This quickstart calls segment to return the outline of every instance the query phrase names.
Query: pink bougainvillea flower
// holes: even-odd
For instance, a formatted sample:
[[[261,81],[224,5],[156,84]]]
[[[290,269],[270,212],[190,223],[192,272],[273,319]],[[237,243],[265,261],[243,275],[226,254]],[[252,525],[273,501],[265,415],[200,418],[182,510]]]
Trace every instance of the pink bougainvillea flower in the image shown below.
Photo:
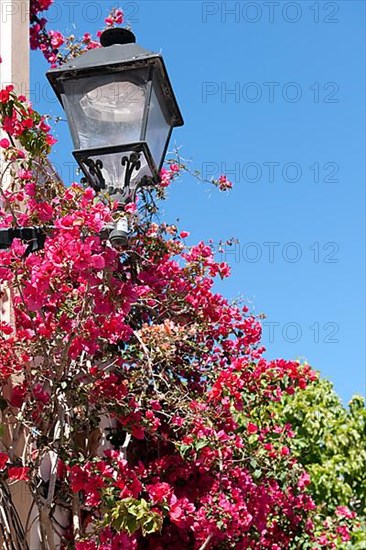
[[[247,430],[249,434],[254,434],[258,432],[258,426],[253,423],[249,422],[247,425]]]
[[[5,148],[9,148],[10,146],[10,141],[6,138],[4,138],[0,140],[0,147]]]
[[[350,519],[354,518],[356,514],[350,510],[347,506],[338,506],[336,509],[336,514],[340,517],[350,518]]]
[[[232,189],[233,185],[231,181],[229,181],[225,175],[221,175],[218,180],[218,186],[220,190],[224,191],[230,189]]]
[[[159,482],[159,483],[147,485],[146,488],[150,497],[154,503],[160,503],[164,501],[167,501],[168,497],[172,494],[173,488],[167,483],[163,482]]]
[[[0,471],[4,470],[9,459],[8,455],[6,453],[2,453],[1,451],[0,456]]]
[[[64,44],[65,40],[63,35],[58,31],[51,31],[53,30],[49,31],[49,35],[51,40],[51,44],[53,48],[57,49],[61,47]]]
[[[303,489],[310,484],[311,478],[310,480],[310,476],[307,472],[303,472],[300,476],[298,482],[298,487],[301,489]]]
[[[29,476],[30,468],[28,467],[12,467],[8,469],[8,476],[10,481],[20,481],[22,480],[27,481],[29,480]]]
[[[9,324],[4,322],[0,322],[0,332],[4,333],[2,334],[10,335],[14,330],[14,328],[10,325]]]
[[[48,134],[46,137],[46,140],[47,144],[51,146],[55,144],[56,142],[57,144],[57,139],[52,136],[53,135]]]
[[[135,202],[131,202],[127,204],[124,209],[125,209],[126,212],[131,213],[135,213],[137,210],[137,204]]]
[[[10,97],[10,93],[14,90],[14,86],[13,85],[9,85],[5,87],[6,88],[0,90],[0,103],[2,103],[4,104],[8,102]]]

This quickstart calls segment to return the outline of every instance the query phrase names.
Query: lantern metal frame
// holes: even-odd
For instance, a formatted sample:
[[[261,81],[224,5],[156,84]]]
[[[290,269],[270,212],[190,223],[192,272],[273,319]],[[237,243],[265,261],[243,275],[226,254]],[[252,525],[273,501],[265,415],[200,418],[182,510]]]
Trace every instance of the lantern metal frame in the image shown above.
[[[137,166],[137,162],[140,162],[140,156],[143,152],[150,168],[154,161],[146,142],[141,142],[138,144],[134,143],[109,147],[102,147],[93,149],[77,150],[72,152],[84,175],[84,182],[87,181],[93,189],[97,192],[104,190],[108,191],[111,196],[117,192],[126,197],[127,200],[131,190],[130,185],[132,175]],[[115,153],[121,153],[121,163],[127,165],[123,182],[119,182],[119,185],[107,188],[105,180],[101,170],[103,168],[102,161],[97,158],[109,154]],[[145,176],[138,183],[135,189],[141,186],[148,185],[155,185],[158,181],[159,176],[158,171],[154,168],[152,179]],[[98,184],[91,180],[90,176],[96,176]],[[128,157],[122,153],[132,152]],[[92,161],[91,157],[97,157],[96,161]],[[96,172],[93,175],[92,171]]]

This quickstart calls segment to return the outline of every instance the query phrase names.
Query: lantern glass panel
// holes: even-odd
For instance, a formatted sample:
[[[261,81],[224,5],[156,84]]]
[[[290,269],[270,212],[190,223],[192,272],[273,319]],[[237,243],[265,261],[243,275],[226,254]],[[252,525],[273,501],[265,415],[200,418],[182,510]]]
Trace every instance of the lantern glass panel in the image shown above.
[[[169,136],[171,127],[166,120],[160,102],[153,86],[151,94],[147,127],[146,132],[146,140],[156,165],[159,168],[163,160],[163,157]]]
[[[86,149],[132,143],[140,141],[146,97],[148,86],[147,69],[133,71],[128,74],[118,73],[90,76],[82,78],[69,80],[64,82],[65,95],[63,98],[66,111],[71,124],[74,144],[77,149]]]
[[[92,160],[94,164],[101,161],[102,165],[100,170],[105,182],[106,188],[111,187],[123,187],[125,179],[126,165],[122,166],[121,160],[125,155],[128,159],[133,152],[134,151],[127,151],[122,153],[120,152],[100,154],[100,152],[93,154],[92,152],[88,155],[88,159]],[[149,178],[153,177],[152,171],[143,152],[141,152],[140,155],[141,168],[137,171],[133,171],[130,179],[129,188],[134,189],[145,175]],[[93,175],[93,168],[88,167],[88,161],[82,160],[80,161],[88,175],[88,178],[97,188],[100,184],[97,175]]]

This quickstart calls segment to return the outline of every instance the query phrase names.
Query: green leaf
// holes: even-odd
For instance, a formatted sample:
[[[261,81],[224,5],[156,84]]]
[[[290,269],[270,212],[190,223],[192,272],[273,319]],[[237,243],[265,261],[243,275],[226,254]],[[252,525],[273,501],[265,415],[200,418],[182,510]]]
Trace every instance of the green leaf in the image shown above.
[[[163,519],[161,515],[157,513],[153,512],[150,512],[148,516],[145,520],[141,525],[142,532],[143,536],[154,533],[154,532],[161,531],[163,523]]]
[[[207,441],[205,440],[199,440],[195,442],[195,448],[197,451],[207,446]]]

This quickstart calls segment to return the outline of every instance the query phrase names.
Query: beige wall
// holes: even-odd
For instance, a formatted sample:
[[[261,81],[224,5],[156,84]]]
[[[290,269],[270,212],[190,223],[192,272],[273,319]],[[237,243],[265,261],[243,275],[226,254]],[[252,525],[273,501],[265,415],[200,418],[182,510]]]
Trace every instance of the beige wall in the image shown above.
[[[14,85],[16,91],[25,95],[29,95],[30,84],[29,73],[29,0],[0,0],[0,56],[3,60],[0,64],[0,87],[10,84]],[[7,322],[12,322],[12,314],[10,296],[9,290],[0,287],[0,320]],[[0,173],[2,173],[4,166],[2,158],[0,158]],[[10,182],[5,177],[2,184],[5,186]],[[0,131],[0,136],[3,137],[1,130]]]
[[[30,87],[29,70],[29,0],[0,0],[0,56],[3,60],[0,64],[0,87],[10,84],[14,85],[17,92],[28,96]],[[10,296],[9,290],[0,287],[0,320],[7,322],[12,322],[12,314]],[[0,173],[2,173],[4,166],[2,158],[0,158]],[[7,178],[4,178],[3,183],[5,187],[8,183]],[[0,131],[0,136],[3,137],[1,130]]]
[[[29,0],[0,0],[0,56],[3,60],[0,64],[0,87],[2,88],[7,84],[13,84],[17,92],[29,96]],[[8,290],[0,288],[0,319],[3,321],[12,322],[10,295]],[[3,166],[3,162],[0,157],[0,171],[2,174]],[[6,177],[3,183],[6,187],[8,183]]]
[[[2,60],[0,67],[0,89],[9,84],[13,84],[17,93],[29,96],[29,0],[0,0],[0,56]],[[12,486],[11,491],[16,508],[24,525],[32,502],[29,493],[25,484],[21,482]],[[13,319],[11,303],[11,291],[3,285],[0,288],[0,320],[13,324]],[[36,550],[40,546],[33,539],[30,543],[30,550]],[[1,157],[0,162],[0,170],[2,174],[4,164]],[[1,548],[7,548],[6,542],[0,541]],[[5,178],[4,185],[9,183]],[[9,434],[5,431],[4,437]],[[0,130],[1,138],[3,136]]]
[[[0,55],[3,61],[0,65],[0,81],[1,87],[5,84],[12,83],[21,94],[28,95],[29,87],[29,0],[0,0]]]

